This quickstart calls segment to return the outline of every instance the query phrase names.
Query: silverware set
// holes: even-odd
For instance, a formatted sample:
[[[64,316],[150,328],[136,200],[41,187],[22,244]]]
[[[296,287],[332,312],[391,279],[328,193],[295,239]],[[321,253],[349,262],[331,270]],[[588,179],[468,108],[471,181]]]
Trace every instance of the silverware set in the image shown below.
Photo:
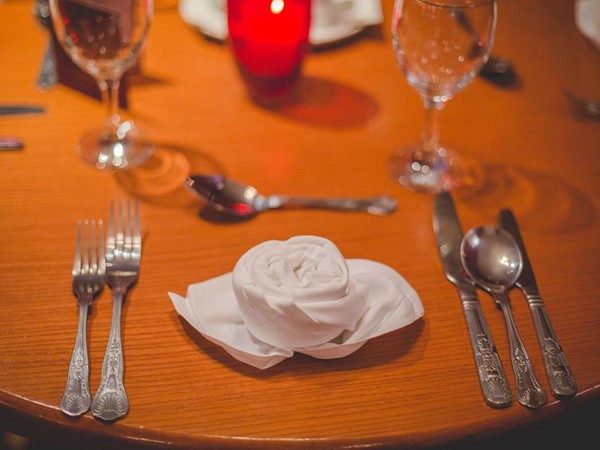
[[[469,334],[483,396],[488,405],[499,408],[508,406],[511,402],[511,394],[508,382],[476,293],[476,287],[482,288],[493,296],[504,315],[508,333],[513,370],[515,377],[517,400],[523,405],[530,408],[538,408],[547,402],[546,396],[535,375],[531,362],[520,337],[510,309],[509,291],[515,287],[521,289],[529,304],[545,364],[546,371],[553,395],[558,399],[565,399],[574,396],[577,390],[574,378],[545,308],[514,216],[510,210],[504,209],[499,212],[499,226],[487,226],[471,228],[463,237],[459,221],[450,192],[441,192],[434,199],[433,226],[443,267],[447,277],[458,289]]]
[[[79,325],[68,374],[67,382],[60,406],[63,412],[71,416],[79,416],[91,408],[93,417],[106,421],[113,421],[125,416],[130,408],[123,381],[124,371],[124,363],[121,339],[121,318],[122,306],[129,291],[136,283],[139,276],[142,245],[138,202],[125,201],[110,206],[106,244],[104,248],[103,225],[102,220],[84,220],[78,222],[76,245],[73,269],[73,290],[78,299],[79,309]],[[113,310],[111,328],[103,364],[101,383],[92,401],[90,399],[89,380],[89,366],[86,339],[86,325],[89,308],[102,291],[105,282],[110,287],[113,297]]]

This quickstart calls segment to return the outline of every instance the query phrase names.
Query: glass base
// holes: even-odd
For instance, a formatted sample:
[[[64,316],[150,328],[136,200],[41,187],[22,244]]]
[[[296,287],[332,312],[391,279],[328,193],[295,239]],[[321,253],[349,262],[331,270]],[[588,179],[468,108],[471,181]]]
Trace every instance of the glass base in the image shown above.
[[[435,193],[443,191],[449,191],[461,185],[465,177],[465,167],[454,153],[442,147],[438,147],[435,151],[425,150],[419,145],[412,145],[400,149],[389,158],[389,170],[393,179],[406,188],[412,191],[431,193]]]
[[[154,152],[155,146],[142,135],[134,125],[132,121],[127,121],[119,124],[116,128],[106,127],[93,130],[87,134],[80,140],[77,150],[82,159],[100,169],[107,170],[122,170],[136,167],[148,159]]]

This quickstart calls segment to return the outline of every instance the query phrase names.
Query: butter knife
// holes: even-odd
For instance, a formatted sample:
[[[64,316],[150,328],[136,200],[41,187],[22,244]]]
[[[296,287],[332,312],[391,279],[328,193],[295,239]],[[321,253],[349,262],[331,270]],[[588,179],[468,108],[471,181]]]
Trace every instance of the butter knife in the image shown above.
[[[435,196],[433,211],[433,227],[442,264],[447,278],[456,286],[460,298],[473,352],[483,396],[487,404],[493,407],[500,408],[508,406],[511,402],[511,395],[508,381],[499,357],[491,334],[489,330],[473,283],[464,270],[460,258],[460,246],[462,238],[462,231],[451,195],[447,192],[441,192]]]
[[[575,380],[552,325],[541,297],[530,261],[527,255],[523,241],[515,217],[510,209],[502,209],[499,214],[499,224],[512,235],[519,246],[523,257],[523,266],[521,274],[516,284],[526,297],[530,308],[542,353],[549,382],[554,396],[558,398],[567,398],[575,395],[577,389]]]

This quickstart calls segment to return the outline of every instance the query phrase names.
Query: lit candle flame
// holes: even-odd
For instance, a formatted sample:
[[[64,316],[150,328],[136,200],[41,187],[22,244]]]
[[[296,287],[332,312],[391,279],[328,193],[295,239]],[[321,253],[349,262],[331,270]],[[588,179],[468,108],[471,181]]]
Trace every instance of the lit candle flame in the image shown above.
[[[281,13],[284,8],[284,0],[272,0],[270,7],[271,11],[273,14],[277,14]]]

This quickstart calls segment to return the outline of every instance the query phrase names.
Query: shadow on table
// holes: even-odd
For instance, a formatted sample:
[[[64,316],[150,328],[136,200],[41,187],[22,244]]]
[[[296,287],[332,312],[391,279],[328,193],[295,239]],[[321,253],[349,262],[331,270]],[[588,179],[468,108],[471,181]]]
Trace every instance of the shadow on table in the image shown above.
[[[300,79],[296,88],[290,99],[278,106],[263,108],[288,119],[321,127],[336,128],[351,128],[363,125],[377,115],[379,107],[375,100],[365,93],[351,87],[335,82],[319,78],[305,76]]]
[[[425,327],[425,322],[422,318],[405,327],[372,339],[354,353],[343,358],[332,360],[314,358],[297,352],[291,357],[270,368],[263,370],[250,366],[235,359],[222,348],[206,339],[184,319],[179,317],[180,322],[186,335],[197,345],[200,350],[211,358],[245,376],[260,379],[266,379],[287,374],[296,376],[306,374],[312,376],[316,374],[356,370],[362,368],[389,364],[402,359],[403,355],[408,354],[422,334]],[[421,355],[414,355],[412,360],[420,360]],[[406,364],[411,364],[407,360]]]
[[[131,195],[149,203],[171,208],[198,210],[202,203],[190,193],[184,186],[185,179],[192,173],[224,173],[224,169],[220,163],[207,153],[194,148],[172,143],[158,142],[154,154],[145,162],[139,166],[126,171],[115,172],[114,176],[121,187]]]
[[[491,222],[496,222],[498,211],[502,208],[511,208],[517,219],[521,229],[550,234],[573,234],[589,228],[597,219],[597,212],[591,199],[585,193],[570,185],[558,176],[510,165],[499,164],[483,166],[480,173],[477,177],[481,182],[476,181],[470,186],[456,190],[456,197],[470,208],[489,216]]]

